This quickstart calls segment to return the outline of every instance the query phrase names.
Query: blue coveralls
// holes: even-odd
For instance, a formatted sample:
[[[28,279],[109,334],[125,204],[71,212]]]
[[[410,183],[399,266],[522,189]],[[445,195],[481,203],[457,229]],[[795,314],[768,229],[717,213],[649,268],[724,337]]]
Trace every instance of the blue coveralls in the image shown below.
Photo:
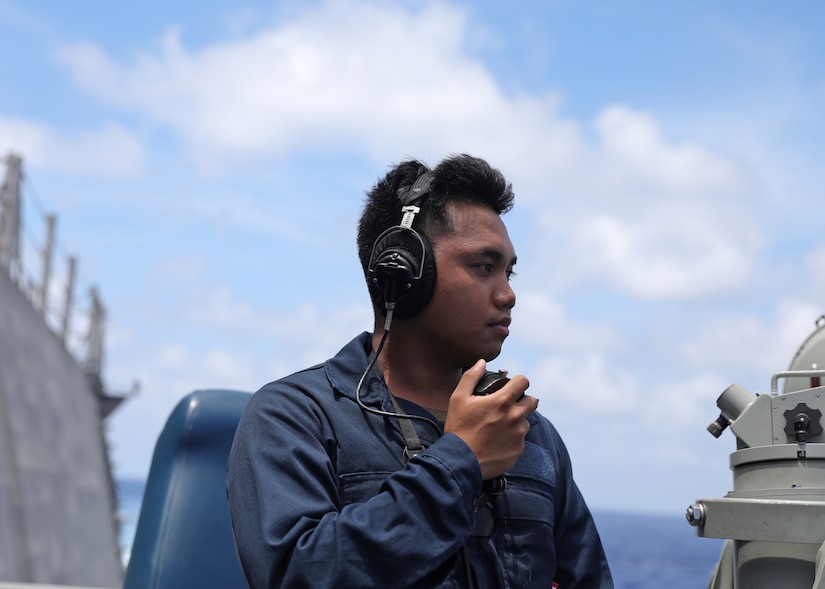
[[[356,404],[355,391],[368,363],[372,335],[363,333],[344,347],[333,359],[265,386],[252,397],[238,428],[228,465],[227,487],[234,533],[245,575],[253,589],[278,587],[299,588],[413,587],[440,588],[493,587],[549,589],[555,581],[560,589],[614,587],[592,516],[573,480],[569,456],[559,434],[546,418],[532,413],[524,453],[507,476],[507,489],[487,504],[478,505],[482,490],[481,468],[469,447],[455,435],[442,433],[426,423],[412,422],[427,451],[407,461],[403,457],[404,440],[397,420],[368,413]],[[394,412],[384,380],[370,370],[362,386],[361,401],[370,406]],[[398,398],[405,412],[433,417],[422,408]]]

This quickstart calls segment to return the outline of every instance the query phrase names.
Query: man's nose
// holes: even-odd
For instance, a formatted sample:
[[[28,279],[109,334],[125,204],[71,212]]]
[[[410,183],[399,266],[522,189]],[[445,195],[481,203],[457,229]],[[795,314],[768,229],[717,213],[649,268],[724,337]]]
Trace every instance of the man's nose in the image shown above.
[[[511,309],[516,305],[516,296],[514,291],[511,286],[509,281],[507,281],[502,288],[497,291],[496,294],[495,303],[497,307],[503,307]]]

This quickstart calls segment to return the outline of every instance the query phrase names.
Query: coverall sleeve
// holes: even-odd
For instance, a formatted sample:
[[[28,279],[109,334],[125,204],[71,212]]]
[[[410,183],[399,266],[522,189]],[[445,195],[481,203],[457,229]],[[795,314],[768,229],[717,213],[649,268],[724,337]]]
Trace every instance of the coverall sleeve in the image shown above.
[[[328,587],[408,587],[436,585],[452,567],[458,550],[473,530],[472,496],[481,486],[480,467],[468,446],[456,436],[448,434],[438,439],[426,452],[410,460],[401,470],[387,474],[377,493],[365,502],[344,504],[335,461],[337,442],[326,416],[313,400],[290,389],[265,390],[252,397],[238,428],[228,464],[227,488],[232,524],[242,567],[252,589],[281,587],[322,589]]]

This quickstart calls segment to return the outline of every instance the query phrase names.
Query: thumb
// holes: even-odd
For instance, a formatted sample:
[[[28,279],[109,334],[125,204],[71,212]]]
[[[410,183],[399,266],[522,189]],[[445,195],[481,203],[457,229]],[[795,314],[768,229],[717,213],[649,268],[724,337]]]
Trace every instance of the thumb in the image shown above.
[[[471,396],[476,386],[486,371],[486,361],[482,359],[478,359],[474,365],[464,372],[456,390],[460,391],[466,395]]]

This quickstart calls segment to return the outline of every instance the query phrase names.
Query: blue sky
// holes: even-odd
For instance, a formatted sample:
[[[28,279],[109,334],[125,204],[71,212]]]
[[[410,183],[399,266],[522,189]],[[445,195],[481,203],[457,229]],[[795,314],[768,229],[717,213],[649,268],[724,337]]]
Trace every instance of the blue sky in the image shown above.
[[[121,476],[146,476],[156,436],[175,403],[191,389],[221,387],[249,390],[332,354],[355,334],[372,326],[356,256],[354,230],[365,190],[393,164],[413,155],[433,165],[450,152],[468,152],[486,158],[514,182],[517,208],[505,217],[519,257],[512,335],[495,366],[527,374],[542,411],[558,426],[569,446],[580,485],[594,508],[679,513],[697,497],[720,497],[732,487],[727,459],[735,444],[729,432],[716,441],[704,429],[716,416],[715,398],[733,381],[764,392],[773,373],[784,369],[821,314],[825,252],[818,212],[823,183],[817,160],[825,134],[824,9],[817,4],[604,2],[149,2],[127,6],[97,1],[28,3],[0,0],[0,152],[23,156],[27,205],[27,268],[39,276],[33,253],[43,231],[37,208],[58,213],[59,254],[80,256],[81,294],[98,285],[109,311],[105,377],[111,390],[126,390],[139,379],[142,391],[119,410],[108,426],[115,466]]]

